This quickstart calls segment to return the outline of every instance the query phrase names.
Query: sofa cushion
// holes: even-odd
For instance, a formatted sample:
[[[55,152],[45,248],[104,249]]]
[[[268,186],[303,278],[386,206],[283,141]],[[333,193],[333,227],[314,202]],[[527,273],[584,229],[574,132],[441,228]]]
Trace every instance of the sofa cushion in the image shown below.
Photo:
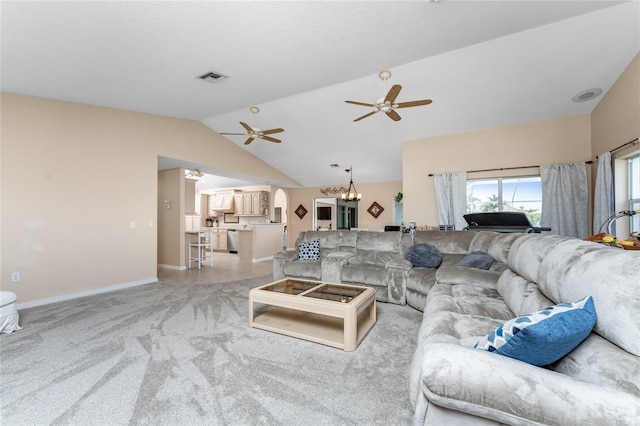
[[[594,330],[603,337],[636,356],[640,356],[640,300],[638,296],[638,278],[640,274],[640,252],[633,250],[622,250],[591,242],[566,237],[552,236],[540,236],[536,234],[530,238],[516,240],[509,254],[509,263],[510,269],[522,276],[527,276],[521,269],[533,273],[533,267],[537,268],[535,280],[528,280],[535,282],[542,293],[555,303],[570,300],[579,300],[588,295],[592,296],[598,315],[598,320]],[[528,263],[539,257],[545,260],[532,266]],[[520,245],[515,252],[516,245]]]
[[[320,260],[312,261],[302,261],[297,260],[293,261],[285,262],[284,269],[284,276],[293,277],[297,277],[311,279],[320,280],[322,276],[322,264]]]
[[[473,268],[488,270],[490,269],[494,261],[493,257],[487,253],[480,251],[474,251],[469,253],[461,260],[455,265],[460,266]]]
[[[405,259],[409,261],[414,267],[437,268],[442,262],[442,255],[438,248],[431,244],[423,243],[415,244],[410,247],[405,254]]]
[[[359,231],[353,233],[357,235],[355,258],[349,261],[354,264],[370,264],[384,267],[390,261],[394,259],[402,258],[401,245],[403,234],[398,232],[385,232]]]
[[[416,231],[413,236],[413,244],[426,243],[434,245],[444,254],[465,254],[469,252],[470,245],[475,236],[476,232],[460,231]]]
[[[518,316],[525,315],[529,313],[538,311],[555,303],[542,294],[535,283],[529,281],[510,270],[506,270],[500,276],[497,283],[497,289],[507,306]]]
[[[312,241],[307,241],[300,243],[298,250],[299,250],[299,260],[318,260],[320,256],[320,240],[314,240]]]
[[[387,287],[387,272],[385,268],[374,264],[347,264],[342,267],[341,282],[348,283],[358,283],[362,285],[381,286]]]
[[[514,317],[513,312],[509,310],[500,297],[495,288],[481,286],[458,284],[454,285],[437,283],[429,292],[424,310],[425,316],[429,316],[439,312],[445,312],[490,318],[497,321],[503,322]],[[492,328],[488,328],[479,334],[486,335]]]
[[[479,340],[474,347],[510,357],[538,366],[548,365],[558,360],[570,352],[582,342],[590,333],[596,322],[596,313],[592,298],[589,296],[575,303],[564,303],[547,308],[526,316],[517,317],[503,324],[484,338]]]

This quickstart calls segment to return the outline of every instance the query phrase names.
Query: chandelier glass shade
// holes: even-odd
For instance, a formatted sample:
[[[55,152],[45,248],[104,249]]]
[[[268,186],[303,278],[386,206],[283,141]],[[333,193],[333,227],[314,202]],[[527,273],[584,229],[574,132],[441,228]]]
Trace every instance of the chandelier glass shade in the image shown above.
[[[351,201],[356,202],[361,200],[362,194],[358,192],[353,182],[352,173],[352,168],[345,170],[350,173],[350,182],[347,191],[342,193],[341,196],[342,200],[347,201]]]

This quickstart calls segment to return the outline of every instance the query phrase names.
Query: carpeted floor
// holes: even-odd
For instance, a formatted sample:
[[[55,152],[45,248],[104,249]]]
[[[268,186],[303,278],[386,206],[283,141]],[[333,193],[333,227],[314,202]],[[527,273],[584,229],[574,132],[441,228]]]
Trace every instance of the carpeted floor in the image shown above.
[[[250,288],[272,281],[269,275],[255,279],[215,284],[177,284],[168,281],[20,311],[22,330],[0,337],[0,422],[4,425],[115,425],[138,424],[163,425],[409,425],[411,417],[407,384],[407,374],[422,314],[409,307],[378,303],[378,324],[354,353],[248,327],[248,292]]]

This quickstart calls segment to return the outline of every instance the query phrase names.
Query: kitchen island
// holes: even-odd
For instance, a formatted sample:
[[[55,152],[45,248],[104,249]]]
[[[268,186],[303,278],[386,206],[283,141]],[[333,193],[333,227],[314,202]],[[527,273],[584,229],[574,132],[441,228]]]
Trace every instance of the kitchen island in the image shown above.
[[[247,228],[237,227],[238,235],[238,254],[241,260],[248,260],[256,262],[273,259],[274,254],[282,250],[282,245],[284,228],[284,224],[280,223],[272,224],[254,224]]]

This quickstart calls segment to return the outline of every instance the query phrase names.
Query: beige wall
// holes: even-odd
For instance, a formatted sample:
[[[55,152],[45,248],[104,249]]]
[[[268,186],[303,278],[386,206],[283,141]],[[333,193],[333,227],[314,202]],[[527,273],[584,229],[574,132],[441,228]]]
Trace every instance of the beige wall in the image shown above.
[[[159,212],[157,160],[158,155],[240,172],[296,186],[297,183],[198,122],[7,94],[1,94],[1,210],[0,282],[2,288],[16,293],[20,303],[125,284],[155,281],[157,263],[162,263],[157,251],[157,224],[162,220]],[[393,221],[393,197],[402,190],[405,221],[414,220],[420,225],[438,224],[432,178],[428,173],[523,166],[587,160],[640,135],[640,64],[637,56],[591,114],[575,117],[410,141],[403,145],[403,181],[356,185],[363,195],[359,211],[359,227],[377,231]],[[287,194],[290,247],[299,232],[311,228],[313,199],[322,196],[318,188],[284,189]],[[386,209],[376,220],[365,210],[376,200]],[[294,212],[300,203],[310,212],[301,221]],[[501,175],[527,175],[532,169],[505,172]],[[11,272],[21,272],[21,282],[10,282]]]
[[[616,148],[640,136],[640,53],[634,59],[606,94],[594,110],[591,116],[592,148],[592,158],[594,162],[592,166],[592,172],[595,177],[598,165],[596,156]],[[628,210],[628,183],[627,162],[623,159],[639,151],[639,144],[628,146],[615,152],[616,159],[613,163],[616,196],[615,211]],[[629,222],[621,219],[616,221],[616,234],[621,236],[629,234]],[[592,195],[596,184],[592,183]],[[598,229],[594,229],[593,233],[597,233]]]
[[[157,264],[178,269],[186,265],[185,241],[184,232],[185,227],[183,218],[185,213],[183,191],[185,178],[184,177],[184,169],[180,168],[158,171],[158,185],[157,220],[158,238],[157,247],[158,253]],[[165,201],[168,201],[169,208],[165,208]]]
[[[389,182],[369,183],[368,184],[355,182],[357,189],[362,195],[362,199],[359,203],[358,212],[358,227],[374,231],[383,230],[384,226],[393,224],[393,210],[394,198],[397,193],[402,191],[402,182],[398,181]],[[313,214],[314,198],[328,198],[320,192],[320,187],[286,189],[288,200],[288,246],[293,247],[296,238],[301,231],[311,230],[313,226]],[[377,219],[366,211],[374,201],[381,205],[384,209]],[[308,212],[301,220],[294,212],[301,203]]]
[[[240,172],[293,186],[297,183],[241,148],[217,134],[199,122],[2,93],[1,98],[1,221],[1,289],[15,292],[22,303],[115,286],[149,282],[157,278],[157,176],[157,155]],[[11,283],[11,272],[21,272],[21,282]],[[136,228],[130,228],[131,221],[136,223]]]
[[[634,59],[599,103],[591,115],[592,151],[592,159],[596,156],[619,146],[640,136],[640,53]],[[594,163],[593,167],[595,171],[598,164]]]
[[[590,118],[587,114],[580,116],[470,132],[411,141],[403,143],[403,157],[404,217],[416,221],[418,226],[439,224],[437,213],[433,180],[428,174],[435,173],[465,171],[584,161],[591,159],[590,139]],[[539,169],[535,168],[490,173],[495,176],[519,176],[539,173]],[[486,174],[469,174],[470,177],[485,177]]]

